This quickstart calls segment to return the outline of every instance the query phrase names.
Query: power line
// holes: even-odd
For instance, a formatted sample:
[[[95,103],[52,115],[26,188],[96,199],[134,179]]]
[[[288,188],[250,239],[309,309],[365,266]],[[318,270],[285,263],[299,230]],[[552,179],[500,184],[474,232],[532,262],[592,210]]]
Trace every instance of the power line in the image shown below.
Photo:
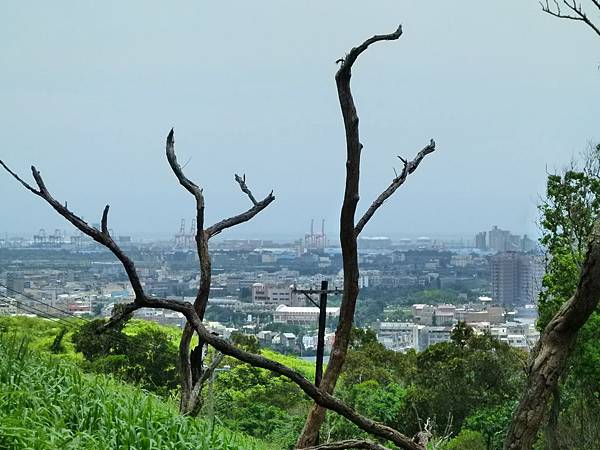
[[[30,300],[43,305],[47,307],[57,311],[61,313],[81,320],[89,321],[88,319],[78,316],[70,312],[62,310],[51,305],[49,305],[26,294],[13,289],[8,287],[0,282],[0,287],[3,287],[9,291],[14,292],[12,293],[18,294]]]
[[[5,298],[9,300],[13,300],[17,305],[18,308],[23,310],[28,313],[37,315],[41,317],[69,327],[77,328],[77,325],[73,323],[63,319],[58,316],[53,315],[47,312],[41,310],[30,305],[27,305],[15,299],[0,294],[0,296]],[[2,302],[11,305],[5,301]]]
[[[54,316],[48,313],[29,305],[25,305],[21,302],[17,300],[7,296],[0,294],[0,298],[1,297],[14,301],[19,306],[17,307],[21,309],[32,314],[41,315],[41,317],[51,320],[64,326],[74,327],[77,328],[77,326],[71,322],[69,322],[57,316]],[[12,306],[7,301],[0,300],[3,303],[9,306]]]
[[[13,301],[18,305],[18,308],[28,313],[34,314],[40,317],[54,322],[73,331],[79,330],[79,325],[73,322],[70,322],[60,317],[41,310],[33,306],[25,304],[13,298],[0,294],[0,297]],[[115,343],[126,346],[128,350],[142,352],[148,349],[139,344],[136,345],[129,339],[135,336],[131,336],[121,331],[120,334],[111,335],[111,339],[114,339]],[[9,302],[0,299],[0,303],[11,306]]]

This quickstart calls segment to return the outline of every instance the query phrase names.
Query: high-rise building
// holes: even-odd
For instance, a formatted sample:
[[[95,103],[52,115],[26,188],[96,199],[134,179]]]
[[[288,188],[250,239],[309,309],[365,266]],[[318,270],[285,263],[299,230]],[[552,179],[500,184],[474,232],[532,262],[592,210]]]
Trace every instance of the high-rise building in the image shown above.
[[[510,233],[509,231],[499,229],[496,225],[489,232],[489,249],[498,252],[502,252],[506,251],[507,245],[508,240]]]
[[[538,246],[536,241],[532,239],[531,239],[526,235],[525,234],[521,240],[521,251],[525,252],[529,252],[538,250]]]
[[[480,250],[484,251],[487,250],[486,235],[487,233],[484,231],[477,233],[475,237],[475,247]]]
[[[518,251],[522,250],[521,240],[520,236],[511,234],[510,231],[499,229],[496,225],[488,232],[489,238],[488,245],[489,249],[497,252]]]
[[[541,281],[544,271],[543,261],[540,256],[509,251],[496,254],[490,258],[492,289],[492,297],[495,303],[501,304],[506,307],[509,306],[529,304],[536,301],[541,288]]]

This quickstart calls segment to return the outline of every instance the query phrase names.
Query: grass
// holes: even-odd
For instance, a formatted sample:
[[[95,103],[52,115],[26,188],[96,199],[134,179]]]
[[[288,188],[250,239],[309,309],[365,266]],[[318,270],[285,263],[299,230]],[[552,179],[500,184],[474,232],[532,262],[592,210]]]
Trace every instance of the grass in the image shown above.
[[[118,382],[108,376],[83,374],[73,362],[42,354],[31,347],[28,338],[12,333],[0,333],[0,448],[8,450],[19,449],[51,450],[58,449],[149,449],[266,450],[271,448],[260,441],[229,431],[218,425],[212,429],[208,422],[179,416],[175,406],[141,390]],[[37,339],[39,334],[51,333],[49,324],[48,330],[36,329],[33,333]]]

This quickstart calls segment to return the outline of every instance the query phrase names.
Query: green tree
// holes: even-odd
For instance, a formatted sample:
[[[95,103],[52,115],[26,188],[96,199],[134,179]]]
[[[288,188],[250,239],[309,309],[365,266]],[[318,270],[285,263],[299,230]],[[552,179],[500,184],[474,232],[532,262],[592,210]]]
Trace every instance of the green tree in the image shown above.
[[[137,333],[131,336],[123,332],[124,322],[112,328],[104,328],[105,320],[98,319],[84,324],[73,334],[72,338],[76,351],[81,352],[84,356],[88,363],[87,367],[95,372],[112,374],[126,381],[137,384],[144,388],[160,394],[168,394],[177,387],[178,379],[176,363],[178,354],[177,349],[170,336],[154,324],[150,323],[145,323],[137,327]]]
[[[114,327],[109,328],[105,328],[106,321],[103,319],[97,319],[84,323],[71,337],[72,341],[77,352],[81,352],[89,362],[97,358],[113,354],[123,354],[127,337],[122,330],[126,323],[125,321],[117,323]]]
[[[452,341],[431,346],[417,356],[417,368],[414,378],[414,384],[409,388],[406,401],[407,405],[404,415],[404,423],[415,424],[411,432],[417,433],[418,418],[433,418],[440,427],[451,417],[452,421],[451,431],[458,432],[466,418],[482,407],[495,407],[517,398],[523,386],[524,376],[522,368],[526,358],[525,353],[497,340],[488,334],[477,335],[463,326],[461,333],[454,333]]]
[[[582,155],[581,162],[573,162],[568,170],[547,176],[546,196],[539,206],[541,217],[540,223],[542,234],[540,242],[545,247],[547,258],[546,271],[542,283],[542,291],[540,295],[538,329],[543,330],[562,305],[574,294],[579,278],[589,236],[592,230],[595,219],[600,211],[600,145],[592,146]],[[600,314],[595,310],[580,331],[561,383],[554,392],[550,417],[545,438],[552,449],[562,445],[582,445],[583,433],[573,433],[574,429],[584,429],[589,421],[595,421],[596,413],[600,408],[598,400],[600,393],[600,350],[597,338],[600,328]],[[566,414],[563,421],[578,422],[577,427],[562,425],[561,414]]]
[[[516,405],[516,401],[508,401],[495,407],[485,407],[477,410],[473,413],[465,420],[465,424],[463,429],[467,429],[479,432],[485,439],[485,446],[486,450],[502,450],[504,437],[506,433],[513,411]]]
[[[486,445],[485,439],[481,433],[468,429],[463,429],[456,437],[449,442],[445,448],[447,450],[487,450]]]
[[[241,348],[247,351],[256,354],[260,352],[260,345],[258,339],[253,335],[247,335],[240,332],[236,331],[231,334],[230,340],[235,346]]]
[[[542,291],[539,301],[540,318],[538,324],[542,330],[562,304],[571,297],[575,290],[587,243],[594,221],[600,210],[600,146],[590,147],[583,157],[583,167],[579,168],[575,162],[561,174],[552,174],[547,177],[546,197],[539,206],[541,217],[540,224],[542,232],[540,242],[547,252],[547,263],[546,272],[542,282]]]

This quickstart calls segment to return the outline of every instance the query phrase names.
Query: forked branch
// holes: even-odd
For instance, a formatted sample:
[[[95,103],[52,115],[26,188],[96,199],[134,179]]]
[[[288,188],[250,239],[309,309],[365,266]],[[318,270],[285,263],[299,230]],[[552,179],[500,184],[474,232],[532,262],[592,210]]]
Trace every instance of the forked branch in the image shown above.
[[[136,293],[135,301],[122,308],[118,314],[123,316],[143,307],[162,308],[182,313],[190,325],[198,335],[200,339],[225,355],[231,356],[243,362],[275,372],[286,377],[296,384],[310,397],[321,406],[335,411],[348,419],[364,430],[377,436],[391,441],[403,449],[416,450],[423,450],[423,447],[416,444],[408,437],[390,427],[374,421],[359,414],[346,404],[328,393],[314,386],[314,384],[297,371],[268,358],[241,350],[224,339],[214,335],[206,329],[196,311],[195,305],[185,302],[174,301],[158,298],[149,298],[144,294],[143,289],[133,263],[116,244],[111,237],[92,227],[53,198],[48,191],[38,171],[32,167],[33,174],[39,189],[35,189],[10,170],[1,160],[1,165],[28,190],[41,197],[58,212],[81,231],[109,249],[123,264]]]
[[[235,181],[239,184],[240,188],[250,199],[253,205],[251,208],[244,212],[235,216],[222,220],[207,228],[206,231],[208,239],[226,229],[250,220],[268,206],[275,198],[272,190],[262,201],[257,201],[246,183],[245,173],[241,178],[238,174],[235,174]]]
[[[346,146],[346,174],[344,196],[340,217],[340,243],[342,252],[344,279],[344,285],[338,324],[329,362],[320,385],[321,389],[330,395],[333,391],[343,368],[350,341],[359,289],[359,274],[357,244],[357,234],[355,228],[355,215],[359,198],[361,153],[363,147],[359,137],[359,120],[350,84],[352,73],[351,69],[358,57],[374,43],[382,41],[393,41],[399,39],[402,34],[402,25],[398,27],[393,33],[373,36],[348,52],[345,57],[339,60],[340,65],[335,76],[339,102],[344,123]],[[317,401],[310,410],[302,432],[296,443],[297,448],[309,448],[318,445],[319,431],[325,419],[324,405]],[[409,440],[412,447],[419,448],[423,447]],[[408,444],[404,440],[403,449]]]
[[[204,201],[202,189],[197,185],[185,176],[181,167],[176,158],[174,147],[174,131],[172,128],[167,136],[166,151],[167,159],[172,170],[182,186],[196,198],[197,206],[198,210],[204,206]]]
[[[588,16],[581,3],[577,3],[576,0],[560,0],[560,4],[558,0],[553,0],[553,6],[550,5],[549,0],[545,0],[544,2],[540,2],[543,11],[548,14],[558,18],[583,22],[589,26],[596,34],[600,36],[600,29]],[[600,0],[590,0],[596,9],[600,11]],[[566,13],[561,10],[561,3],[569,12]]]
[[[243,174],[241,178],[238,174],[235,174],[235,179],[236,181],[239,185],[242,192],[246,193],[253,204],[253,205],[257,205],[258,202],[257,202],[250,189],[247,187],[245,174]]]
[[[416,170],[423,159],[429,154],[435,151],[435,143],[433,139],[431,139],[430,143],[417,154],[415,158],[411,161],[406,160],[399,156],[398,157],[404,164],[403,168],[400,174],[396,176],[386,190],[381,193],[364,214],[355,226],[355,234],[358,236],[379,207],[405,182],[406,178]]]
[[[105,207],[102,218],[102,231],[91,226],[81,218],[71,211],[67,206],[62,204],[53,197],[48,190],[39,171],[33,166],[31,166],[32,174],[39,189],[35,189],[21,178],[7,166],[4,162],[0,160],[0,165],[27,189],[31,192],[45,200],[51,207],[83,233],[107,248],[117,257],[124,267],[131,282],[136,298],[137,303],[145,299],[143,288],[133,262],[120,248],[108,233],[107,219],[108,221],[108,205]]]

